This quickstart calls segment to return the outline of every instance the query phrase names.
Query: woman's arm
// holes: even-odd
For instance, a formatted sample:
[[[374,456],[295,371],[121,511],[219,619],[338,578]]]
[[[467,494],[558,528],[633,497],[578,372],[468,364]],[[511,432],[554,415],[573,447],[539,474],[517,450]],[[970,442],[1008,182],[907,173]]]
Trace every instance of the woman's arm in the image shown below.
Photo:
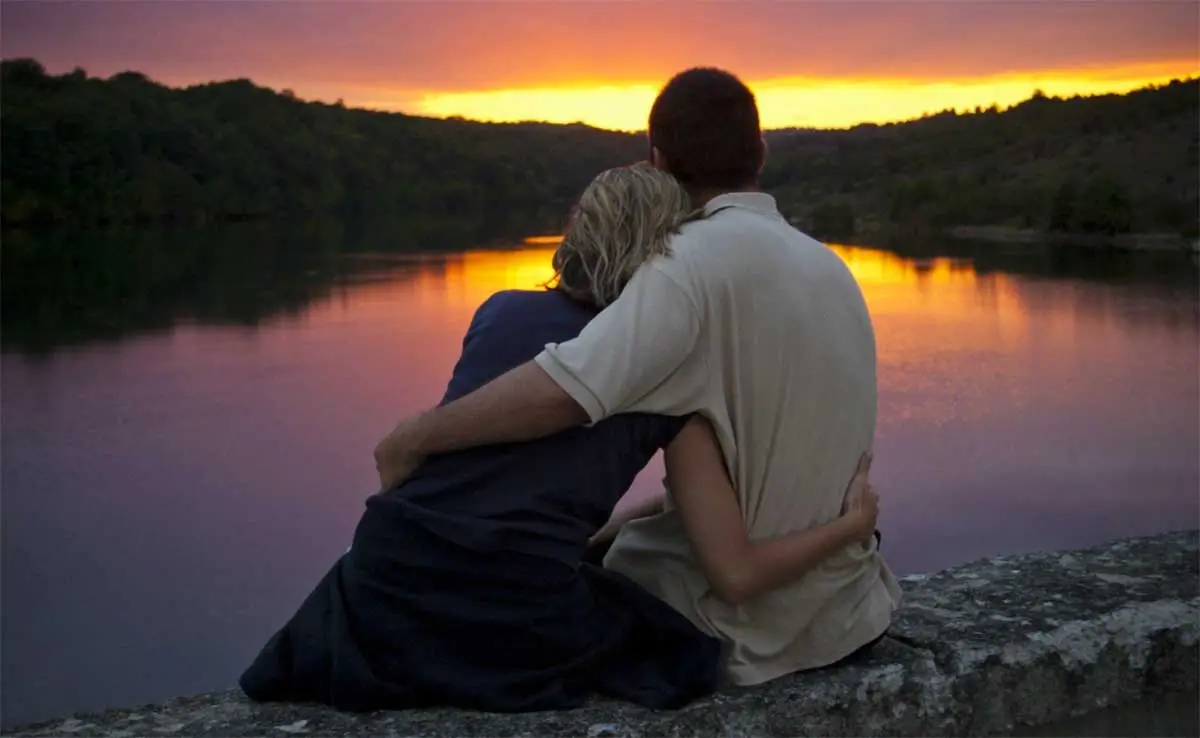
[[[666,471],[673,497],[702,570],[715,594],[728,604],[737,605],[797,580],[822,561],[843,548],[872,535],[877,517],[877,496],[870,490],[868,480],[870,456],[865,453],[853,480],[842,516],[832,522],[779,537],[757,541],[749,539],[743,515],[710,422],[697,414],[690,420],[667,448],[665,454]]]

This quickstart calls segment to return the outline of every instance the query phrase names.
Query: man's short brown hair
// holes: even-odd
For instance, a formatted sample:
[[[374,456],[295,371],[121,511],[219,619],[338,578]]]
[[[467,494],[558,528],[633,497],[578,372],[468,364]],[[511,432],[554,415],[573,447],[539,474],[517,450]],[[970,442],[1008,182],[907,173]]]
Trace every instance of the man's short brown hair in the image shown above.
[[[756,184],[764,155],[758,111],[754,94],[742,81],[730,73],[714,68],[693,68],[677,74],[660,91],[651,109],[648,126],[651,146],[658,150],[665,161],[665,168],[691,190],[737,189]]]

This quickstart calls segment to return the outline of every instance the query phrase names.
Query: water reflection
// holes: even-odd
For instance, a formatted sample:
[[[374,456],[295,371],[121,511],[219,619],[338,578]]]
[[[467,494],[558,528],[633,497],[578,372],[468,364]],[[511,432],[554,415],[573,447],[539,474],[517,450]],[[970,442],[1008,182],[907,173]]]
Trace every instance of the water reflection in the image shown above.
[[[30,354],[168,329],[180,323],[250,327],[276,317],[302,313],[313,303],[329,298],[338,286],[435,274],[444,255],[466,251],[484,244],[507,247],[519,244],[534,250],[491,269],[511,272],[520,269],[548,276],[541,251],[555,247],[558,236],[518,237],[526,225],[409,219],[353,224],[335,220],[305,221],[281,226],[247,223],[200,230],[142,229],[5,234],[0,259],[5,288],[0,294],[0,348]],[[1051,278],[1056,290],[1065,282],[1087,282],[1075,295],[1081,301],[1106,300],[1130,319],[1155,323],[1161,316],[1146,313],[1144,300],[1165,304],[1183,329],[1195,322],[1196,270],[1187,259],[1092,253],[1009,251],[993,246],[898,244],[893,251],[840,248],[859,278],[876,285],[895,282],[906,300],[938,290],[937,300],[946,300],[945,284],[969,284],[980,300],[996,289],[991,278],[1017,275]],[[486,295],[492,275],[459,285],[463,295]],[[1090,285],[1098,283],[1120,286],[1114,298]],[[518,278],[520,284],[536,284],[542,280]]]
[[[413,227],[373,232],[239,230],[163,240],[4,241],[1,543],[3,712],[5,725],[78,709],[146,701],[226,686],[345,545],[375,479],[370,448],[392,422],[440,397],[473,309],[495,289],[535,287],[549,278],[550,240],[529,248],[448,251],[425,248],[437,233]],[[1048,276],[1037,264],[986,269],[964,254],[911,258],[872,249],[838,248],[864,288],[877,327],[880,369],[880,419],[876,463],[888,557],[899,571],[932,569],[992,553],[1075,545],[1194,524],[1199,514],[1198,322],[1194,275]],[[474,242],[469,234],[448,231],[443,244]],[[641,492],[654,486],[656,469],[639,479]]]
[[[482,225],[469,222],[407,219],[355,224],[330,219],[278,225],[247,223],[197,230],[157,228],[118,229],[77,232],[7,232],[0,253],[0,270],[4,275],[4,289],[0,296],[0,344],[6,350],[42,354],[63,347],[168,329],[179,323],[251,326],[274,317],[298,314],[314,302],[327,298],[336,284],[366,278],[393,278],[404,271],[380,274],[381,262],[389,257],[402,263],[416,254],[455,252],[487,243],[516,244],[520,227],[497,223]]]

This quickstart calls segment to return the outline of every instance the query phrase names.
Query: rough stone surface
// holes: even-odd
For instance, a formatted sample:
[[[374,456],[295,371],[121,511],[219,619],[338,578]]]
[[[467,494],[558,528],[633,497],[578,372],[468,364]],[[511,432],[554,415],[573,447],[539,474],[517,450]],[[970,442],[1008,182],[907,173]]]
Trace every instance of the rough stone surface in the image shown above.
[[[1189,531],[1125,540],[1081,551],[1019,555],[982,560],[939,573],[904,578],[906,601],[889,636],[863,664],[780,679],[760,687],[728,691],[674,712],[657,712],[602,700],[570,712],[500,715],[439,710],[350,715],[315,706],[249,704],[238,692],[213,693],[150,706],[61,719],[10,731],[13,736],[379,736],[587,736],[591,738],[647,738],[651,736],[740,736],[981,735],[1010,734],[1019,725],[1038,725],[1170,693],[1195,694],[1200,686],[1200,605],[1198,533]]]

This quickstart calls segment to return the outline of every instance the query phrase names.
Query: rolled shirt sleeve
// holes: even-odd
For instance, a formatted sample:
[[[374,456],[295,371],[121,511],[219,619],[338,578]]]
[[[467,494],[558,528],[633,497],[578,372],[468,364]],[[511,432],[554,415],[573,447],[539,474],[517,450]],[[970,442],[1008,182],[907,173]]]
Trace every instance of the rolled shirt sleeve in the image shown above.
[[[619,413],[636,411],[672,414],[669,410],[691,391],[686,386],[675,386],[655,401],[648,402],[651,394],[669,384],[682,366],[696,354],[701,324],[698,309],[686,290],[661,268],[661,261],[646,264],[636,273],[618,299],[592,320],[576,338],[560,344],[548,344],[534,361],[585,410],[593,423]]]

